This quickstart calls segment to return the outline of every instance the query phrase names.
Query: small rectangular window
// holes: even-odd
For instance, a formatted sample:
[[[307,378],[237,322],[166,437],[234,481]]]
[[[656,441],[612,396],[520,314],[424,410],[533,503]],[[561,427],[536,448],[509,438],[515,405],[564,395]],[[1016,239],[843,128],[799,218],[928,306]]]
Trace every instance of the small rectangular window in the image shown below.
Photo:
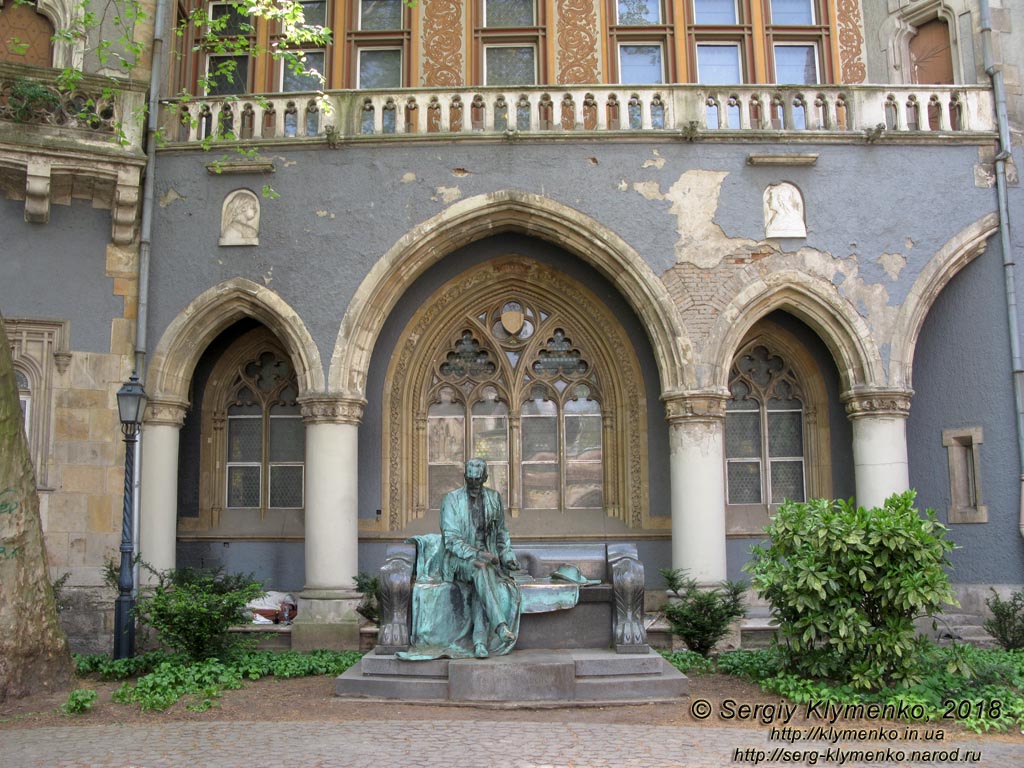
[[[665,82],[664,71],[663,50],[660,44],[631,43],[619,45],[620,82],[626,84],[660,84]]]
[[[980,446],[984,440],[981,427],[974,428],[950,429],[944,430],[942,434],[943,444],[947,449],[950,484],[950,504],[948,510],[948,523],[980,523],[987,522],[987,506],[982,504],[982,498],[980,476]]]
[[[776,82],[782,84],[814,84],[819,83],[817,46],[813,44],[787,44],[774,45]]]
[[[397,88],[402,86],[402,49],[375,49],[361,48],[358,53],[358,88],[365,89]]]
[[[742,65],[740,57],[740,46],[736,44],[699,44],[697,48],[697,59],[698,81],[703,84],[738,84],[743,82],[742,74]]]
[[[403,29],[403,0],[361,0],[359,7],[359,31],[387,31]]]
[[[325,51],[298,51],[297,54],[305,60],[298,62],[298,69],[289,60],[282,60],[282,91],[287,92],[321,90],[325,85],[322,79],[325,75]]]
[[[736,0],[693,0],[694,6],[693,8],[695,23],[699,25],[736,25],[738,21],[738,15],[736,5]]]
[[[318,26],[322,27],[327,26],[327,3],[323,0],[302,0],[300,3],[302,7],[305,27]]]
[[[496,46],[486,46],[484,53],[485,85],[509,86],[514,85],[531,85],[537,82],[537,73],[536,49],[533,45],[519,46]]]
[[[617,21],[619,25],[630,26],[638,26],[657,25],[662,23],[661,0],[618,0],[617,7]]]
[[[207,95],[212,96],[243,94],[248,92],[249,56],[219,55],[209,55],[207,59],[207,84],[206,91]]]
[[[806,26],[815,24],[813,4],[812,0],[771,0],[771,23],[775,25]]]
[[[208,14],[209,18],[208,28],[210,32],[221,38],[244,36],[253,32],[249,17],[241,10],[241,6],[237,6],[224,2],[210,3]]]
[[[485,0],[484,7],[484,27],[531,27],[535,25],[535,0]]]

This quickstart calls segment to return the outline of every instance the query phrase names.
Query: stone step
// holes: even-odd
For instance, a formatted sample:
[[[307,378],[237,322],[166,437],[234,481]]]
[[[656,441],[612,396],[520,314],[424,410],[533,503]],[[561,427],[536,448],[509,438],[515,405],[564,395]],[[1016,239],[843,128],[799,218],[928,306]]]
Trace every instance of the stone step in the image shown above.
[[[400,699],[412,701],[421,700],[448,700],[449,686],[448,678],[438,678],[391,675],[363,675],[362,662],[358,662],[336,679],[336,692],[339,696],[352,697],[364,697],[390,699]]]

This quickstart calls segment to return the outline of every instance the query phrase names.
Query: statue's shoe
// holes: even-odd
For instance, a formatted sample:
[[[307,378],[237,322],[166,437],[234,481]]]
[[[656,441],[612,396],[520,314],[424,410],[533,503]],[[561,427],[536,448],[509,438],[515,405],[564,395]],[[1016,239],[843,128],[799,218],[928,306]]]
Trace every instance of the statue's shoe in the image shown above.
[[[510,643],[516,639],[515,635],[504,622],[496,628],[496,634],[503,640]]]
[[[489,654],[487,649],[484,643],[476,643],[474,650],[474,656],[477,658],[487,658]]]

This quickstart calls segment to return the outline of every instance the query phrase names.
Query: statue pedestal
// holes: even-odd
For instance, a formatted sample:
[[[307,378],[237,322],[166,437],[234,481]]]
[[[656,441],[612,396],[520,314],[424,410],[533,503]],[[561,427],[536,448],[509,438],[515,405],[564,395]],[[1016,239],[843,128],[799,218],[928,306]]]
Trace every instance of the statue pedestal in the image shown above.
[[[361,618],[355,609],[360,603],[361,595],[353,590],[305,590],[298,594],[298,614],[292,626],[291,647],[296,650],[328,649],[333,650],[350,650],[359,647],[359,628]]]
[[[666,701],[688,696],[688,679],[669,664],[656,652],[620,654],[610,649],[513,650],[507,655],[483,659],[404,661],[392,655],[368,654],[357,664],[336,679],[337,696],[407,700],[441,700],[486,703],[574,701],[611,704],[644,701]]]

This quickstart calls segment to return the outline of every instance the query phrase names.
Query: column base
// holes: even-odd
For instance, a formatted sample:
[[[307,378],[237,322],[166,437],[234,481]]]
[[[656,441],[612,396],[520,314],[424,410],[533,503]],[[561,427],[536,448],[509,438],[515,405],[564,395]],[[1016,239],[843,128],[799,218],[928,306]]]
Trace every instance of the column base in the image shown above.
[[[320,649],[337,650],[359,650],[359,632],[361,617],[355,610],[363,597],[356,591],[339,589],[308,589],[298,594],[298,614],[292,627],[291,642],[293,649],[303,651]]]

